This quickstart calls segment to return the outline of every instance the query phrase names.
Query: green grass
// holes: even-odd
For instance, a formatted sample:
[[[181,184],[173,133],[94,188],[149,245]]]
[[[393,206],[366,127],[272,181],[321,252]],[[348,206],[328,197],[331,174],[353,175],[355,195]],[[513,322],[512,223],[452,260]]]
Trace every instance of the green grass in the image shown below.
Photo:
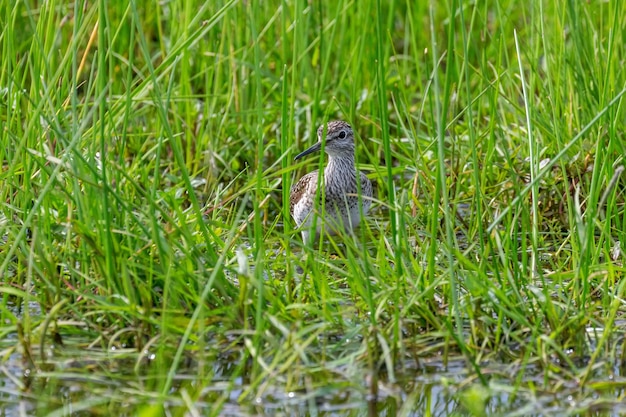
[[[624,395],[624,270],[620,244],[626,237],[623,178],[626,11],[622,2],[552,0],[461,2],[380,1],[292,2],[197,1],[118,4],[103,2],[0,2],[0,162],[0,326],[4,361],[23,359],[30,376],[10,379],[39,414],[77,410],[126,415],[255,413],[254,401],[283,407],[292,400],[277,394],[298,393],[300,414],[324,412],[315,398],[335,398],[343,393],[366,407],[366,394],[378,394],[380,412],[403,415],[441,412],[428,389],[411,385],[420,374],[443,386],[461,414],[538,415],[547,398],[574,398],[554,405],[563,415],[602,415],[619,412]],[[331,237],[313,245],[303,244],[286,208],[290,184],[325,161],[312,158],[296,163],[292,158],[315,140],[316,128],[328,119],[345,119],[356,129],[358,167],[367,172],[377,191],[371,214],[354,236]],[[76,395],[58,396],[81,377],[90,388]],[[10,394],[0,401],[17,402]]]

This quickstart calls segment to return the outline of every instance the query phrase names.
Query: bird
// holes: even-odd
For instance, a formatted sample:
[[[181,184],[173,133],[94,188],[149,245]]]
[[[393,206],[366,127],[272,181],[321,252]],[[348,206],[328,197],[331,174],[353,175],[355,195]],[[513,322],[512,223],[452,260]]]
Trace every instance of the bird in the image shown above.
[[[328,157],[327,163],[322,173],[324,190],[320,190],[320,201],[324,201],[324,211],[320,210],[320,205],[315,202],[318,188],[321,184],[321,177],[318,170],[313,171],[303,176],[290,190],[290,212],[297,226],[301,231],[303,242],[306,246],[309,242],[314,209],[319,215],[315,232],[315,239],[319,239],[322,221],[326,225],[325,229],[331,234],[338,234],[344,232],[350,232],[361,222],[361,215],[365,216],[369,210],[372,202],[373,190],[372,184],[363,172],[357,172],[355,165],[355,152],[354,133],[352,127],[344,121],[331,121],[326,124],[326,130],[322,124],[317,131],[318,142],[294,157],[296,161],[308,155],[321,150],[324,142],[324,150]],[[362,209],[359,208],[359,187],[362,198]],[[324,130],[326,133],[325,142],[323,138]]]

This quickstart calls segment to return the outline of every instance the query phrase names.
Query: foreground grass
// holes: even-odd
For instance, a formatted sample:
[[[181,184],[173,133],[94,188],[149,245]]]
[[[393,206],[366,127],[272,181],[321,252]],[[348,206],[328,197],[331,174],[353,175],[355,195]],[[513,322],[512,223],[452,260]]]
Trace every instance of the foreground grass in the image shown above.
[[[358,389],[384,398],[378,387],[412,379],[426,357],[463,364],[473,388],[465,391],[469,397],[503,379],[512,387],[506,407],[519,406],[517,395],[533,399],[537,389],[555,394],[566,388],[585,398],[590,388],[611,406],[623,397],[623,384],[608,379],[623,362],[624,285],[620,244],[625,236],[623,161],[624,7],[620,2],[531,1],[525,7],[508,0],[463,4],[454,2],[343,2],[336,3],[217,1],[118,6],[76,2],[4,3],[0,84],[3,107],[0,188],[0,258],[2,334],[11,338],[4,357],[19,353],[32,371],[22,390],[63,369],[50,356],[63,340],[106,352],[127,348],[132,353],[122,374],[140,377],[139,403],[183,411],[202,403],[216,415],[229,404],[267,398],[266,393]],[[331,118],[346,119],[358,130],[358,161],[378,188],[370,220],[355,234],[304,248],[289,221],[286,201],[291,183],[316,164],[310,160],[294,165],[293,156],[312,141],[318,125]],[[117,393],[84,407],[114,408],[128,398]],[[492,377],[490,363],[516,364],[514,376]],[[402,412],[427,409],[421,399],[411,395]],[[49,400],[51,409],[74,401]],[[181,378],[193,369],[193,381]],[[57,387],[46,385],[51,398]]]

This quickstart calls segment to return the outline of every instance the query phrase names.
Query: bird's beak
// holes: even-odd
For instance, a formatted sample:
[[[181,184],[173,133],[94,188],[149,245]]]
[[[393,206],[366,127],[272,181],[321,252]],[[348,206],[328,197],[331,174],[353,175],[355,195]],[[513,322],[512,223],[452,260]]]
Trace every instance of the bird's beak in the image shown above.
[[[295,160],[297,160],[305,156],[318,151],[321,149],[321,142],[317,142],[306,150],[295,156]]]

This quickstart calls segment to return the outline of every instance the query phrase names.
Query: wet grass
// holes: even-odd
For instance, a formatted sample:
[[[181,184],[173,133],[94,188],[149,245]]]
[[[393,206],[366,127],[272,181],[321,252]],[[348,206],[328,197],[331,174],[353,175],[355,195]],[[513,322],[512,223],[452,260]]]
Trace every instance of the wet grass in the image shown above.
[[[626,238],[623,172],[626,14],[622,2],[531,1],[439,2],[248,2],[228,1],[113,4],[103,2],[4,2],[0,8],[1,171],[0,176],[0,332],[3,336],[0,399],[17,414],[115,413],[122,415],[245,415],[249,414],[402,415],[616,415],[624,412],[624,273],[621,243]],[[318,125],[329,119],[345,119],[356,129],[358,167],[367,172],[377,191],[370,217],[353,236],[332,237],[304,246],[285,205],[292,182],[325,161],[312,158],[294,164],[293,157],[312,142]]]

